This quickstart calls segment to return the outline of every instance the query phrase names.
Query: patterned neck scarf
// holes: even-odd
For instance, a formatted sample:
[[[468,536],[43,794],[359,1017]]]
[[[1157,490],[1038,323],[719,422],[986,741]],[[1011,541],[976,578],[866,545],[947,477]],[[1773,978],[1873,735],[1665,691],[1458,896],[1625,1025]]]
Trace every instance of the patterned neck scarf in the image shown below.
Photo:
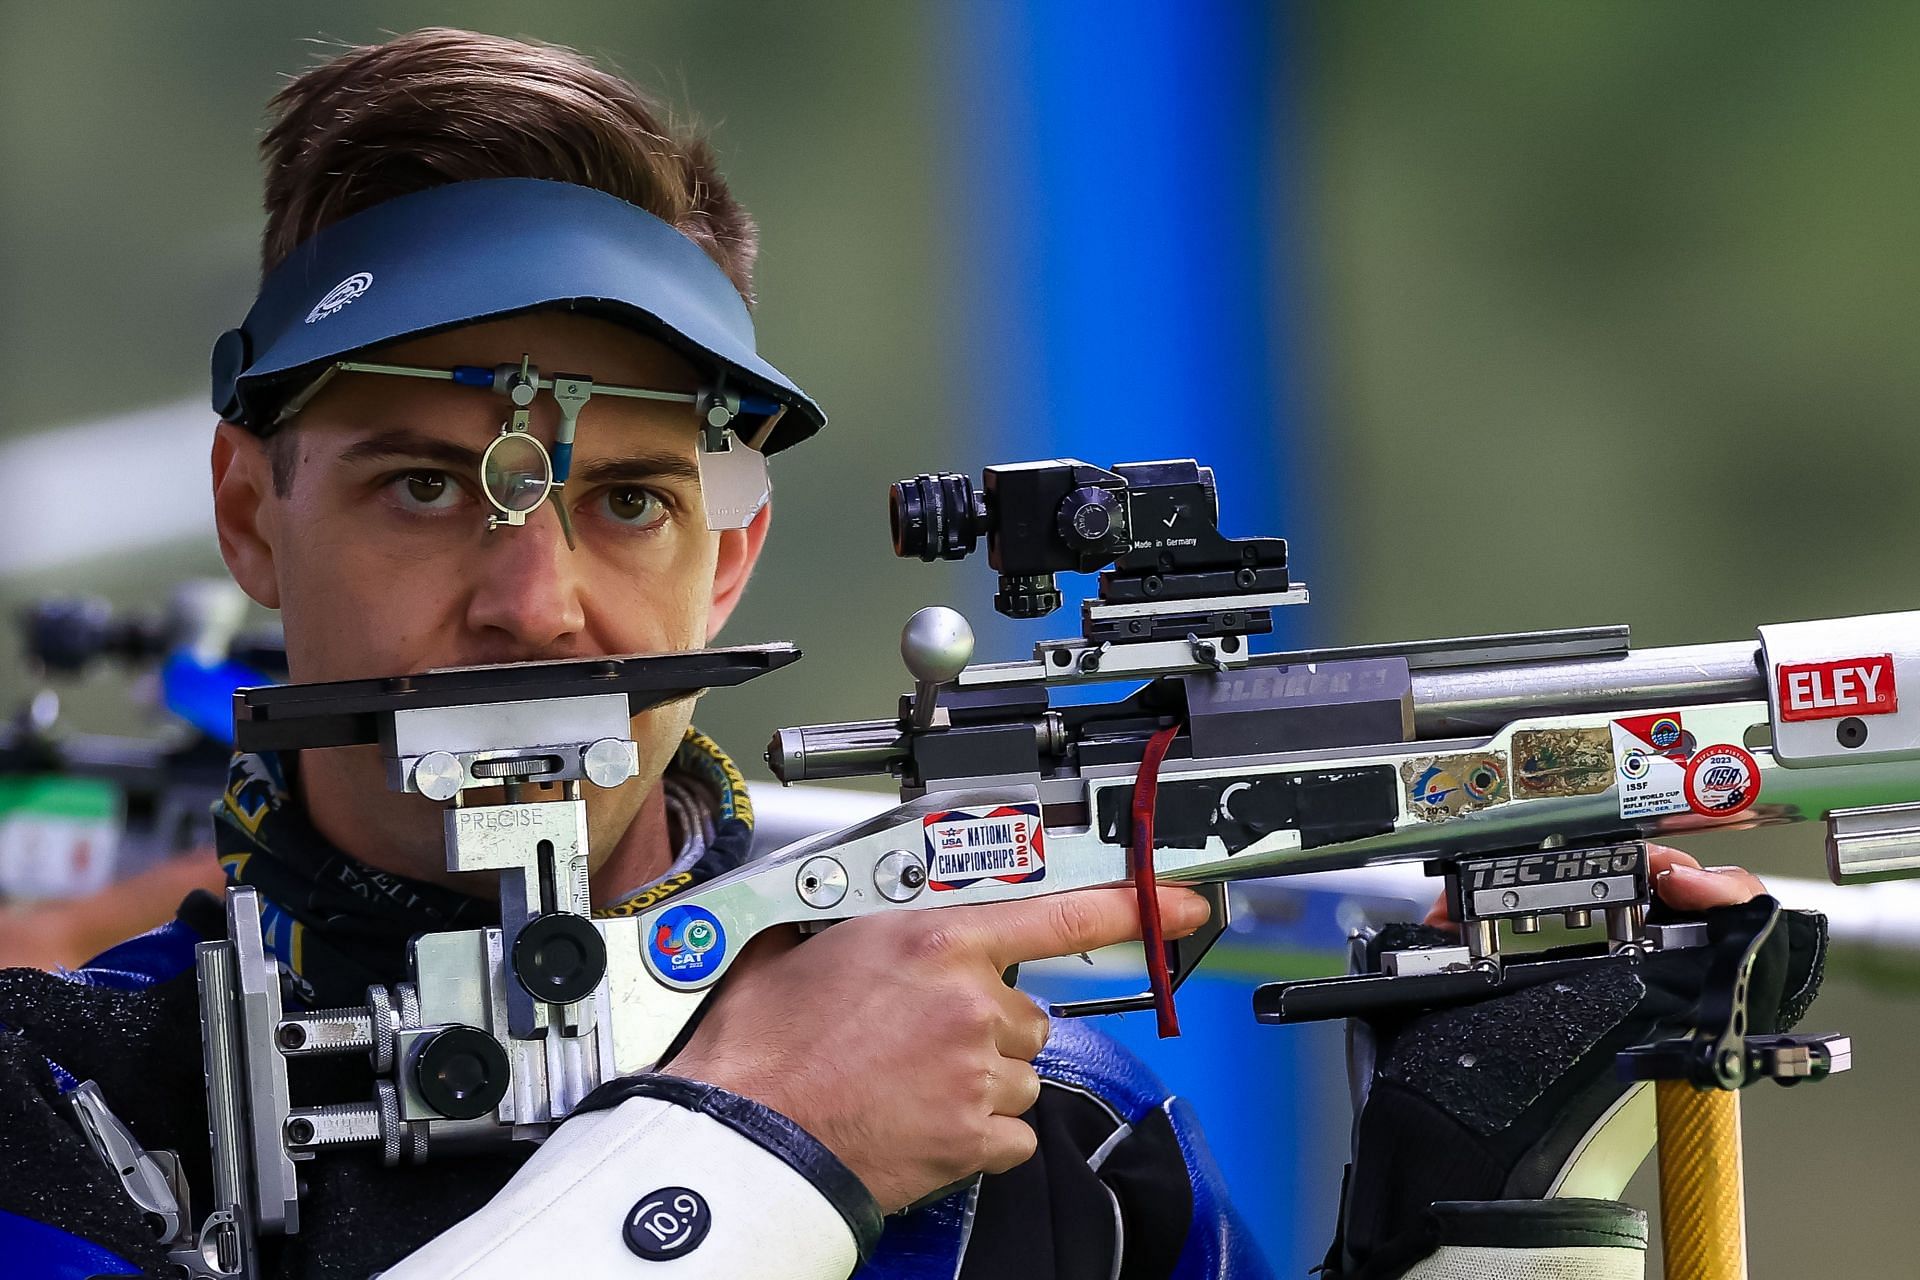
[[[422,932],[480,928],[499,923],[498,902],[372,868],[332,846],[314,827],[292,783],[298,756],[243,752],[232,759],[227,790],[215,810],[215,845],[230,883],[258,889],[265,943],[279,961],[294,995],[309,1007],[360,1005],[370,984],[405,981],[407,940]],[[744,778],[730,758],[706,736],[690,728],[664,776],[670,835],[677,853],[665,876],[595,910],[598,917],[631,915],[745,862],[751,849],[753,813]]]

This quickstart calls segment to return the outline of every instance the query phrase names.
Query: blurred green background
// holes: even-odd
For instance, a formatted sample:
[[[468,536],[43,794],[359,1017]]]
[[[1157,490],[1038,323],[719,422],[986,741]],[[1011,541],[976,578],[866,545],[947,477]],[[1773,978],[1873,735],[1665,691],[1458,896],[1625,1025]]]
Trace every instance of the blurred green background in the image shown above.
[[[1483,3],[1277,5],[1298,139],[1273,169],[1303,223],[1290,257],[1303,342],[1286,367],[1311,409],[1289,482],[1313,494],[1316,528],[1292,532],[1296,567],[1316,590],[1307,636],[1334,643],[1629,621],[1639,645],[1740,638],[1761,622],[1920,607],[1910,520],[1920,480],[1920,259],[1917,235],[1920,8],[1896,3],[1701,5]],[[834,427],[776,468],[776,537],[730,640],[794,639],[808,654],[802,673],[708,702],[701,722],[751,763],[773,726],[880,715],[903,685],[894,638],[911,609],[942,600],[986,612],[985,567],[906,565],[888,554],[881,500],[885,483],[923,469],[975,470],[994,461],[974,439],[958,304],[971,193],[952,160],[969,127],[945,81],[949,14],[942,4],[585,3],[332,4],[327,7],[0,1],[0,349],[8,363],[0,451],[37,432],[203,400],[207,349],[251,300],[260,216],[255,146],[265,98],[326,47],[438,22],[564,42],[603,58],[712,126],[732,183],[762,224],[760,345],[830,409]],[[1754,1275],[1911,1276],[1918,1268],[1905,1203],[1920,1167],[1906,1063],[1920,1056],[1916,998],[1887,966],[1840,956],[1814,1022],[1855,1033],[1859,1068],[1822,1088],[1747,1095]],[[98,591],[126,604],[156,604],[179,576],[221,571],[209,537],[150,513],[179,508],[179,483],[116,451],[63,455],[59,475],[9,474],[5,544],[25,545],[55,516],[163,534],[144,548],[83,559],[1,558],[0,610],[51,591]],[[1804,828],[1697,844],[1701,858],[1810,878],[1821,875],[1820,832]],[[10,631],[0,631],[0,674],[9,707],[27,687]],[[1205,206],[1204,175],[1128,194]],[[118,719],[122,689],[103,684],[81,713]],[[49,510],[46,483],[83,501]],[[1336,1183],[1340,1153],[1329,1139],[1323,1177]]]

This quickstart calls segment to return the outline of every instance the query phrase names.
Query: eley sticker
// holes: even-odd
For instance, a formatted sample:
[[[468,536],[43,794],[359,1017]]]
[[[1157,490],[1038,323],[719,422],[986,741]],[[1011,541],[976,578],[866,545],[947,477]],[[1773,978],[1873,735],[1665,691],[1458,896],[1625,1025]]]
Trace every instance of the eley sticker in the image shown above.
[[[1685,812],[1690,808],[1686,793],[1687,765],[1696,744],[1679,713],[1662,713],[1616,719],[1611,726],[1620,815],[1626,819]]]
[[[648,960],[658,973],[671,981],[696,982],[717,971],[726,955],[727,945],[724,929],[716,916],[705,908],[689,903],[668,908],[654,923],[647,941]]]
[[[1871,656],[1801,664],[1782,664],[1778,669],[1778,704],[1781,719],[1789,722],[1861,716],[1893,714],[1898,710],[1894,665],[1890,653]]]
[[[929,872],[928,888],[948,892],[990,879],[1012,884],[1043,880],[1045,872],[1044,837],[1037,805],[1024,804],[952,810],[926,816],[923,823]]]
[[[1741,747],[1730,744],[1717,744],[1695,752],[1687,767],[1684,782],[1685,794],[1689,807],[1697,814],[1719,817],[1737,814],[1749,808],[1757,798],[1761,789],[1761,777],[1755,758]]]

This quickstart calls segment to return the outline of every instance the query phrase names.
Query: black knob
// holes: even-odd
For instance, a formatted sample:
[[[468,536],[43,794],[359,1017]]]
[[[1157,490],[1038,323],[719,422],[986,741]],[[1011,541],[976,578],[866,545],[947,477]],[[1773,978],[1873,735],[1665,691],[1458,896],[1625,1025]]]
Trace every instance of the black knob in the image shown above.
[[[536,1000],[564,1004],[584,999],[593,992],[606,972],[606,946],[597,929],[586,918],[568,913],[550,913],[536,917],[521,930],[513,945],[511,961],[516,978]]]
[[[435,1034],[421,1046],[414,1060],[414,1079],[421,1099],[436,1112],[453,1119],[472,1119],[492,1112],[506,1093],[512,1075],[505,1051],[490,1034],[469,1026],[451,1026]]]
[[[1107,561],[1127,538],[1127,524],[1125,508],[1121,495],[1109,489],[1088,486],[1073,490],[1061,503],[1057,517],[1058,533],[1063,542],[1079,554],[1098,561]]]

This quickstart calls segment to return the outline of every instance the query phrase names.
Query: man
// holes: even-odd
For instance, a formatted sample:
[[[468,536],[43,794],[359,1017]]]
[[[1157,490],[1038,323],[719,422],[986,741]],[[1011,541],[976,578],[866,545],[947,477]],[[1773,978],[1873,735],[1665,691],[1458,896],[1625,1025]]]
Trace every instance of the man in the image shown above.
[[[292,677],[300,682],[390,675],[435,667],[697,648],[714,637],[739,601],[770,528],[754,468],[824,422],[813,402],[751,349],[753,228],[698,139],[675,137],[637,90],[563,50],[438,29],[351,51],[293,80],[273,102],[261,301],[216,350],[213,478],[221,551],[240,586],[284,617]],[[696,1185],[712,1208],[707,1236],[663,1265],[696,1276],[1260,1276],[1266,1272],[1223,1193],[1190,1114],[1088,1024],[1056,1023],[1001,980],[1007,966],[1139,937],[1129,890],[858,918],[805,941],[776,932],[755,940],[663,1071],[602,1091],[540,1147],[392,1170],[343,1152],[306,1165],[302,1232],[266,1247],[267,1275],[524,1276],[560,1260],[585,1274],[644,1274],[655,1261],[621,1224],[650,1190]],[[173,925],[109,953],[75,980],[1,973],[0,1257],[34,1248],[75,1275],[157,1271],[159,1254],[135,1209],[71,1124],[60,1097],[89,1077],[143,1146],[179,1150],[190,1181],[207,1184],[190,945],[219,931],[200,900]],[[215,831],[229,878],[261,891],[265,930],[297,1003],[355,1003],[368,983],[400,980],[409,935],[481,924],[496,910],[445,873],[437,807],[388,790],[370,751],[240,757]],[[640,776],[589,799],[593,899],[601,912],[631,912],[738,864],[749,853],[751,809],[737,773],[676,703],[634,719]],[[1746,880],[1687,871],[1675,905],[1701,907],[1748,896]],[[1206,908],[1191,892],[1164,889],[1160,905],[1172,937],[1199,927]],[[562,397],[592,387],[570,418]]]

